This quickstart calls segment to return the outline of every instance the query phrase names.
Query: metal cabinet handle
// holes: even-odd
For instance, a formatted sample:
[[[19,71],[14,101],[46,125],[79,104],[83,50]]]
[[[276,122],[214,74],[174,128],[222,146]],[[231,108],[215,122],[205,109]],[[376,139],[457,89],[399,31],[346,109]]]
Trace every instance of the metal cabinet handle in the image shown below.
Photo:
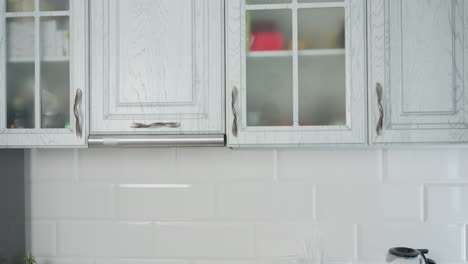
[[[82,91],[81,89],[77,89],[74,102],[74,107],[75,125],[75,132],[77,137],[81,138],[82,136],[82,131],[80,119],[80,113],[78,109],[78,105],[81,103],[82,97]]]
[[[232,133],[236,138],[238,135],[238,119],[236,107],[236,103],[238,98],[238,91],[237,87],[234,87],[232,91],[232,100],[231,104],[233,115]]]
[[[383,125],[384,113],[384,109],[382,104],[383,96],[383,88],[381,84],[379,83],[377,83],[376,90],[378,105],[379,115],[379,119],[377,123],[376,130],[377,135],[380,136],[383,134]]]
[[[137,123],[133,123],[131,126],[131,128],[160,128],[164,127],[171,128],[178,128],[182,125],[180,123],[172,122],[155,122],[157,123],[147,124]]]

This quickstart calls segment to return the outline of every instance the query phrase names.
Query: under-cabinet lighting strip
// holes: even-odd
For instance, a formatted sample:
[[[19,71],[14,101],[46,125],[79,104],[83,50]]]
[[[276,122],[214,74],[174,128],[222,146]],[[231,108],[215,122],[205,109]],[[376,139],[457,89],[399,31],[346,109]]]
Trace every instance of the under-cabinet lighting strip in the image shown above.
[[[101,135],[91,135],[88,139],[88,146],[91,148],[127,148],[150,147],[221,147],[225,146],[225,134],[212,134],[210,135]]]

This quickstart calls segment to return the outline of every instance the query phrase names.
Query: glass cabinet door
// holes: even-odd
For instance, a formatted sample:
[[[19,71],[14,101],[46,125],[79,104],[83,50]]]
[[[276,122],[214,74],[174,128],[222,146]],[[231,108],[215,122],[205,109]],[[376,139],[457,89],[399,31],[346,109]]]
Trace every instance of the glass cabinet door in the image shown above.
[[[0,141],[0,145],[15,146],[30,146],[79,145],[83,144],[80,133],[83,129],[82,122],[82,92],[85,82],[84,69],[85,65],[84,24],[85,17],[83,1],[63,0],[3,0],[1,10],[1,36],[4,41],[0,43],[2,78],[0,90],[5,99],[0,104],[0,136],[7,134],[9,140]],[[79,18],[75,19],[76,11],[80,11]],[[35,137],[40,137],[36,143]],[[72,78],[79,78],[75,82]]]
[[[227,48],[228,58],[228,78],[232,87],[240,92],[231,102],[234,114],[232,118],[238,131],[234,132],[231,138],[234,145],[324,143],[365,143],[365,54],[364,17],[365,5],[363,0],[277,0],[273,1],[253,0],[228,0],[227,13],[228,22],[227,26],[228,38]],[[235,45],[235,34],[246,40]],[[358,27],[352,27],[351,19],[357,23]],[[239,29],[233,31],[237,23]],[[362,115],[357,118],[352,115]]]

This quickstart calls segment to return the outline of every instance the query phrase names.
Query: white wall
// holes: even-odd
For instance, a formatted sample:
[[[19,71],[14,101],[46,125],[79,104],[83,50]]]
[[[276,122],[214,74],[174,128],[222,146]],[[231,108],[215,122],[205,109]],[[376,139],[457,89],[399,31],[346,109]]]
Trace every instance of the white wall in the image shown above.
[[[41,263],[90,264],[118,263],[123,264],[212,264],[293,263],[281,261],[284,256],[304,255],[303,245],[315,240],[310,237],[321,234],[325,258],[346,263],[384,263],[384,256],[388,248],[402,245],[419,248],[429,248],[438,263],[467,263],[468,187],[468,150],[319,150],[242,150],[194,148],[190,149],[60,150],[33,150],[28,153],[30,172],[27,176],[31,218],[30,247]]]

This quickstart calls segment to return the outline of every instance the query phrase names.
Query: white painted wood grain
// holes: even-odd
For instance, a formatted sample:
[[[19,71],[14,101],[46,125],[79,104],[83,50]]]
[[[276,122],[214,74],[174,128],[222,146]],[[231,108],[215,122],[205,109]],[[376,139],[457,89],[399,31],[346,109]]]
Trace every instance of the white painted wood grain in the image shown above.
[[[167,0],[159,1],[155,5],[153,0],[117,1],[114,3],[119,6],[114,18],[110,21],[115,21],[118,32],[116,52],[118,57],[117,80],[119,81],[118,98],[119,104],[139,104],[143,105],[150,104],[191,104],[193,100],[193,89],[192,66],[194,53],[192,47],[192,1],[181,1]]]
[[[92,73],[91,86],[92,93],[91,104],[92,117],[91,128],[93,134],[190,134],[224,133],[223,80],[223,2],[215,0],[166,0],[162,1],[140,0],[121,0],[115,1],[103,0],[91,2],[91,69]],[[181,122],[181,128],[132,129],[131,125],[135,122],[143,123],[166,122]]]
[[[226,116],[227,124],[228,146],[232,147],[247,146],[298,146],[312,144],[364,144],[366,140],[366,78],[365,19],[365,1],[359,0],[350,0],[338,4],[345,7],[346,45],[346,61],[347,77],[346,81],[347,103],[347,125],[343,126],[317,127],[302,127],[297,125],[289,127],[248,127],[246,121],[246,98],[245,63],[246,58],[245,19],[245,12],[246,8],[242,0],[226,0],[226,54],[227,58],[226,87],[226,103],[229,107]],[[231,92],[234,87],[238,87],[240,100],[235,105],[237,112],[239,128],[239,133],[237,137],[232,134],[233,114],[230,108],[232,101]],[[317,6],[303,5],[293,2],[285,8],[312,7],[324,8],[329,6]],[[270,6],[274,8],[275,4]]]
[[[88,1],[78,0],[70,0],[70,38],[70,49],[71,53],[70,60],[70,70],[71,74],[70,83],[70,117],[71,129],[6,129],[6,104],[5,99],[6,95],[5,68],[5,44],[6,42],[4,28],[5,19],[2,18],[0,24],[0,51],[3,56],[0,56],[0,76],[3,76],[0,85],[0,148],[36,148],[34,147],[46,148],[87,147],[88,121],[88,110],[87,53],[87,47]],[[83,93],[82,104],[78,107],[81,114],[81,123],[83,134],[82,138],[77,137],[74,129],[75,119],[73,112],[73,103],[76,92],[80,88]],[[0,5],[0,14],[4,14],[2,11],[5,5]]]
[[[468,51],[466,37],[468,30],[464,28],[468,1],[464,0],[439,1],[400,1],[379,0],[369,2],[369,48],[370,104],[372,105],[370,129],[371,141],[375,143],[423,143],[430,142],[451,143],[466,142],[468,138],[466,75],[465,63]],[[383,106],[385,110],[383,136],[377,136],[375,130],[379,115],[377,107],[375,87],[377,83],[382,83],[384,92]]]

